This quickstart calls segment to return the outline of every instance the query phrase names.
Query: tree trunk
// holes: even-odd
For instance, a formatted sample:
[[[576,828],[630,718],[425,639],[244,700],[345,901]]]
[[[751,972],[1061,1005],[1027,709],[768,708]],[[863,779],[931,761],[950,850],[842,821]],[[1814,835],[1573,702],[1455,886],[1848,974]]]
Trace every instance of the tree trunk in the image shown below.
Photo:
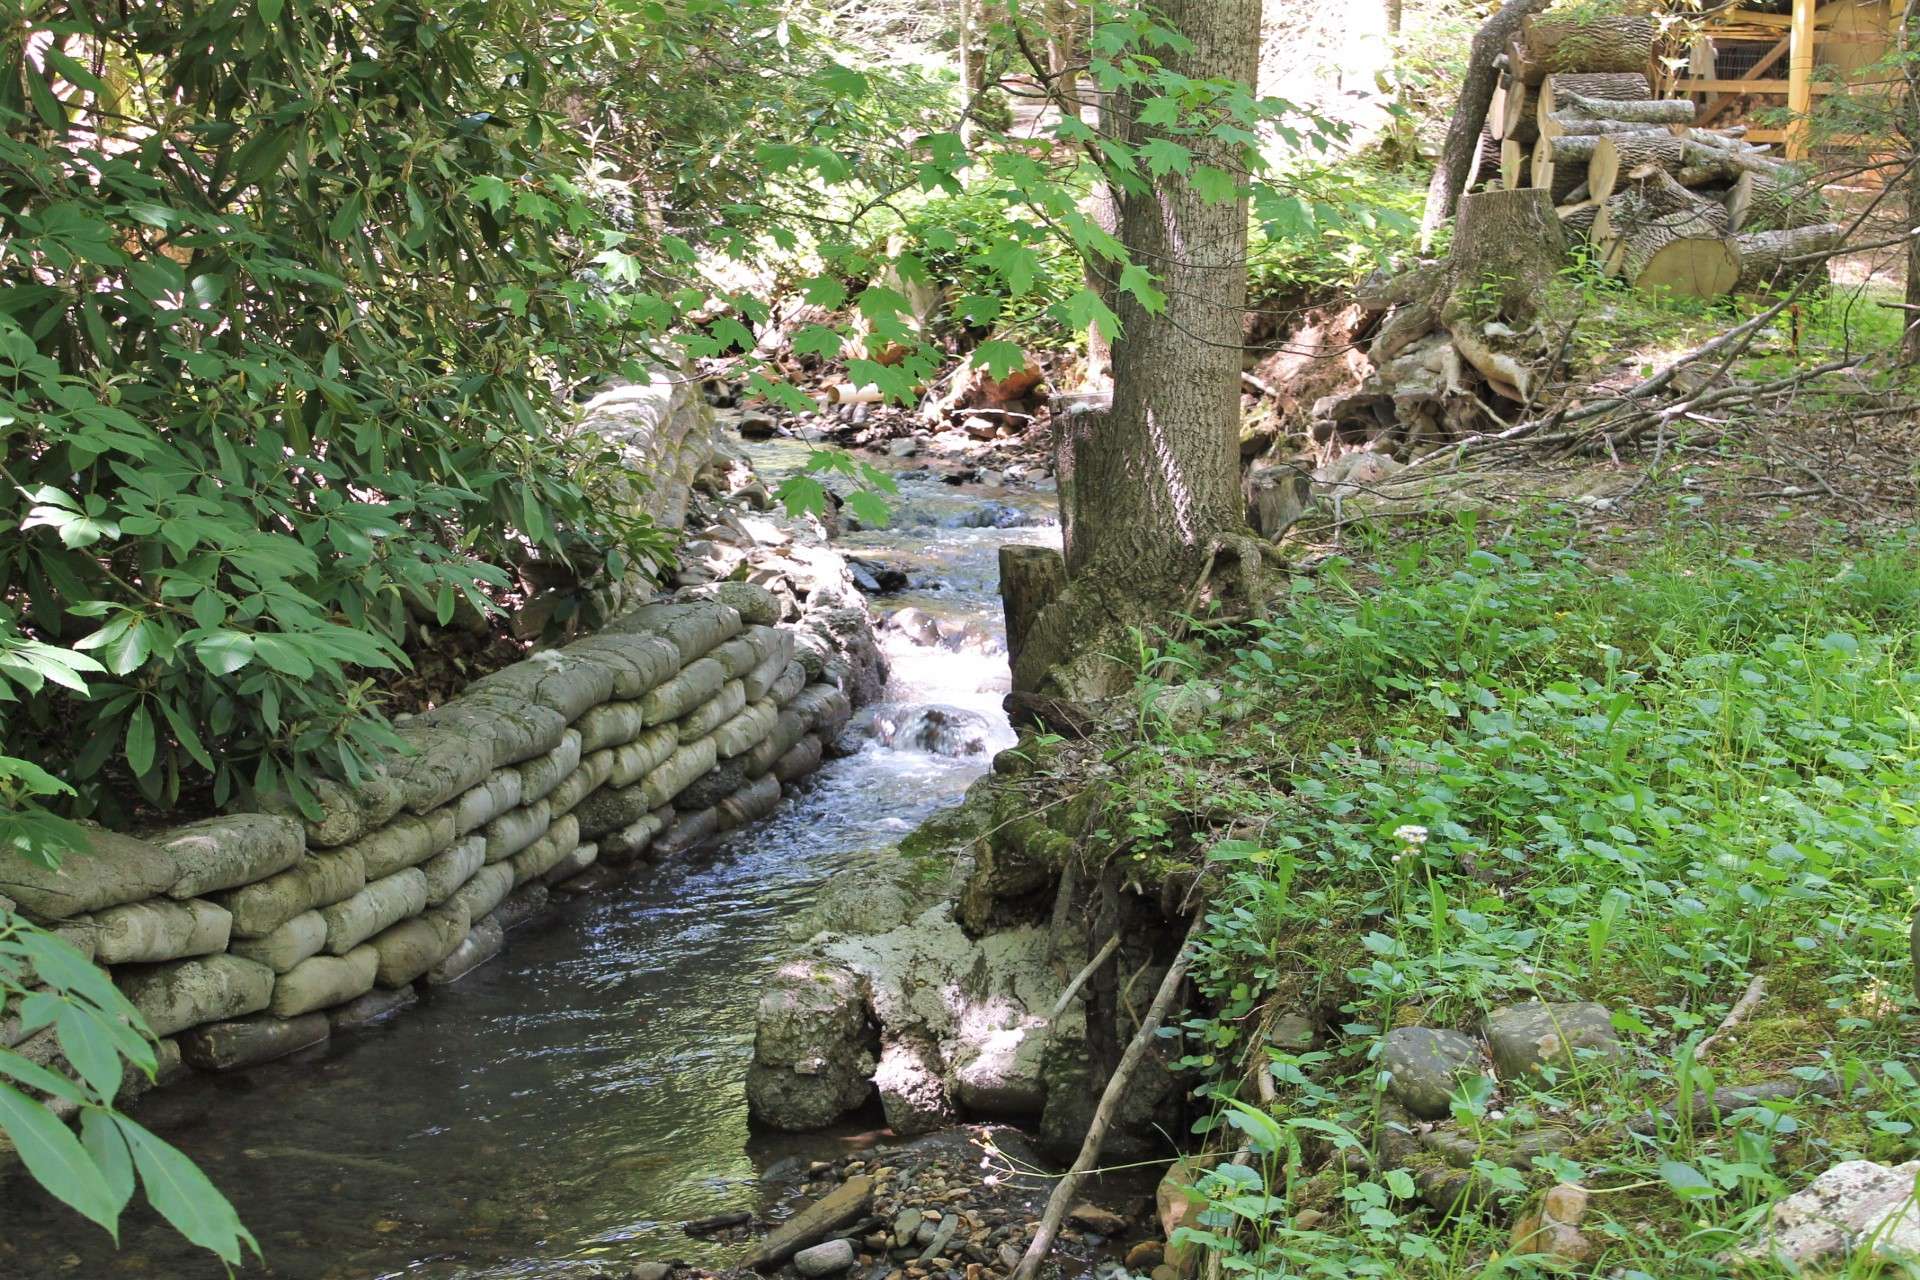
[[[1043,692],[1050,686],[1070,698],[1102,698],[1128,687],[1133,672],[1122,664],[1127,624],[1150,621],[1169,605],[1177,608],[1219,538],[1242,536],[1250,542],[1240,481],[1238,439],[1246,287],[1247,205],[1244,197],[1209,203],[1177,172],[1148,188],[1121,195],[1121,236],[1134,260],[1151,265],[1167,300],[1159,313],[1148,313],[1130,293],[1114,299],[1122,330],[1113,347],[1114,395],[1110,410],[1068,415],[1057,441],[1068,589],[1031,627],[1014,673],[1016,691]],[[1167,0],[1160,12],[1191,44],[1166,56],[1174,74],[1253,85],[1260,31],[1260,0]],[[1233,172],[1246,163],[1237,143],[1182,134],[1194,162]],[[1123,97],[1115,109],[1131,119],[1133,105]]]
[[[1083,202],[1083,211],[1090,221],[1108,235],[1121,236],[1120,207],[1116,189],[1100,174],[1095,177]],[[1111,386],[1113,345],[1097,326],[1089,326],[1086,344],[1086,370],[1082,385],[1088,390],[1103,390]],[[1088,82],[1097,96],[1096,127],[1101,136],[1122,142],[1127,140],[1124,121],[1115,109],[1114,95],[1099,89],[1090,76]],[[1114,306],[1114,287],[1108,275],[1111,266],[1090,256],[1085,261],[1085,281],[1109,308]]]
[[[1787,288],[1798,283],[1799,277],[1814,271],[1826,272],[1825,261],[1797,262],[1790,260],[1809,255],[1831,253],[1840,247],[1845,236],[1839,224],[1827,223],[1790,229],[1755,232],[1735,237],[1741,263],[1737,288],[1743,292],[1776,287]]]
[[[1920,75],[1915,72],[1914,55],[1920,46],[1920,5],[1908,0],[1899,19],[1899,46],[1906,99],[1901,128],[1904,157],[1910,164],[1920,150]],[[1905,325],[1901,347],[1902,362],[1920,365],[1920,236],[1909,236],[1904,287]],[[1914,164],[1909,170],[1905,195],[1908,228],[1920,228],[1920,164]],[[1920,985],[1920,967],[1916,967],[1916,983]],[[1916,928],[1920,928],[1920,917],[1916,917]]]
[[[1551,0],[1508,0],[1499,11],[1483,24],[1472,41],[1467,71],[1447,129],[1441,155],[1429,185],[1421,228],[1421,250],[1425,253],[1442,223],[1452,216],[1464,191],[1465,178],[1472,162],[1495,89],[1497,77],[1496,61],[1505,43],[1519,28],[1523,20],[1545,8]]]
[[[960,135],[963,146],[970,145],[975,132],[974,122],[972,116],[975,106],[973,55],[972,11],[974,0],[959,0],[958,29],[960,78],[963,107]]]
[[[1509,67],[1516,78],[1537,86],[1548,74],[1575,73],[1645,73],[1651,66],[1656,27],[1650,18],[1635,16],[1597,16],[1559,20],[1528,19],[1508,43]]]
[[[1441,320],[1451,328],[1467,316],[1480,323],[1494,321],[1520,328],[1531,321],[1548,284],[1565,263],[1565,237],[1559,220],[1543,190],[1484,192],[1463,201],[1454,240],[1448,298],[1441,310]]]

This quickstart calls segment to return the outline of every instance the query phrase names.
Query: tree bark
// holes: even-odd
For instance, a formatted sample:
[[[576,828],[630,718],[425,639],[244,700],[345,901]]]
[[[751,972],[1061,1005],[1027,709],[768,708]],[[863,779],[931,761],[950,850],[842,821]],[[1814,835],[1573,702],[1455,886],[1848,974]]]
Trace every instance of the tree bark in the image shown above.
[[[1497,79],[1496,60],[1509,38],[1518,31],[1523,20],[1543,10],[1551,0],[1510,0],[1482,25],[1472,41],[1467,71],[1447,129],[1441,155],[1429,185],[1421,228],[1421,250],[1426,252],[1440,226],[1452,216],[1464,191],[1465,179],[1477,149],[1479,135],[1487,117]]]
[[[1530,85],[1538,85],[1550,73],[1645,73],[1650,66],[1656,32],[1652,19],[1645,17],[1625,15],[1555,20],[1528,19],[1507,45],[1511,73]]]
[[[1787,288],[1797,283],[1801,276],[1815,271],[1826,272],[1826,262],[1796,262],[1791,260],[1809,255],[1829,253],[1838,250],[1844,240],[1843,229],[1837,224],[1827,223],[1782,230],[1760,231],[1735,237],[1740,259],[1738,287],[1742,292],[1773,287]]]
[[[1681,167],[1686,155],[1684,140],[1667,133],[1619,133],[1600,136],[1594,145],[1588,165],[1587,178],[1592,198],[1604,202],[1621,189],[1621,179],[1636,177],[1636,172],[1650,165],[1666,173]]]
[[[1000,591],[1005,619],[1005,630],[1010,665],[1017,665],[1031,627],[1042,611],[1056,600],[1065,589],[1065,571],[1062,556],[1051,548],[1021,545],[1002,547],[999,552]]]
[[[1128,292],[1114,298],[1122,329],[1113,347],[1114,394],[1110,410],[1066,415],[1056,442],[1069,590],[1035,622],[1014,673],[1017,692],[1057,690],[1069,697],[1098,698],[1125,688],[1133,676],[1112,652],[1127,623],[1179,604],[1219,538],[1250,537],[1240,485],[1238,439],[1246,287],[1247,205],[1243,196],[1209,203],[1177,172],[1149,187],[1121,194],[1120,234],[1134,260],[1151,266],[1166,300],[1161,312],[1150,313]],[[1191,43],[1166,59],[1176,74],[1253,85],[1259,42],[1260,0],[1167,0],[1160,11]],[[1195,163],[1235,172],[1246,164],[1236,143],[1182,134]],[[1122,94],[1115,110],[1131,122],[1133,104]]]

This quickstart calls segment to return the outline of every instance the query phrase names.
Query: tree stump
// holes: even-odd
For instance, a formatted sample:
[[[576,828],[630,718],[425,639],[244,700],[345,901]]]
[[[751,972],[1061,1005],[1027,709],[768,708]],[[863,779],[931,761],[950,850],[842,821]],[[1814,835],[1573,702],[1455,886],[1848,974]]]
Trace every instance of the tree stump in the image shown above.
[[[1457,320],[1498,321],[1519,327],[1531,323],[1545,289],[1565,263],[1566,243],[1561,223],[1545,190],[1482,192],[1462,201],[1455,231],[1448,296],[1440,311],[1441,320],[1452,328]]]
[[[1741,263],[1737,287],[1742,292],[1775,287],[1791,287],[1805,274],[1827,271],[1827,261],[1793,262],[1798,257],[1835,252],[1844,241],[1843,228],[1834,222],[1793,228],[1759,231],[1734,237]]]
[[[1003,605],[1010,668],[1015,667],[1034,619],[1064,591],[1066,582],[1064,560],[1059,552],[1047,547],[1011,545],[999,549],[1000,593]]]

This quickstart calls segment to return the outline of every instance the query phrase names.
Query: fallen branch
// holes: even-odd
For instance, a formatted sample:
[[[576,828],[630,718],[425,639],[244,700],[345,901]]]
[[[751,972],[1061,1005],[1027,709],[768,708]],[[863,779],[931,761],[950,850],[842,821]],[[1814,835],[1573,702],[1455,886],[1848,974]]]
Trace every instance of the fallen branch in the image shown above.
[[[1051,1023],[1060,1017],[1070,1004],[1073,998],[1098,969],[1102,966],[1118,947],[1121,939],[1119,933],[1114,933],[1081,971],[1072,979],[1048,1014],[1047,1021]]]
[[[1013,1274],[1012,1280],[1033,1280],[1052,1247],[1075,1196],[1079,1183],[1098,1161],[1105,1136],[1132,1075],[1142,1059],[1181,986],[1190,963],[1195,942],[1205,925],[1206,912],[1198,909],[1180,949],[1162,981],[1144,1019],[1104,1089],[1078,1157],[1052,1191],[1040,1226]]]
[[[1764,996],[1765,992],[1764,974],[1756,974],[1744,992],[1715,1032],[1703,1039],[1695,1049],[1694,1060],[1699,1061],[1705,1059],[1712,1047],[1746,1019]]]

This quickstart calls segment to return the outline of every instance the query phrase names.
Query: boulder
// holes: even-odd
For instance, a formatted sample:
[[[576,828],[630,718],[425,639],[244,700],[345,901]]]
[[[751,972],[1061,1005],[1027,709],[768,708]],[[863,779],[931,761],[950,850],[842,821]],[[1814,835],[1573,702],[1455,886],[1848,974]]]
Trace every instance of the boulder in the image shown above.
[[[305,855],[295,867],[258,882],[216,894],[214,900],[232,914],[232,934],[240,938],[262,938],[303,912],[341,902],[359,892],[366,883],[364,864],[357,852],[350,847]]]
[[[288,1018],[345,1003],[367,993],[374,987],[379,955],[371,945],[361,945],[342,956],[320,955],[310,957],[276,978],[269,1011],[277,1017]]]
[[[381,987],[396,988],[411,984],[453,954],[466,938],[470,927],[470,917],[466,907],[457,897],[447,904],[393,925],[374,938],[371,944],[377,955],[376,980]]]
[[[1599,1244],[1578,1229],[1586,1215],[1590,1198],[1589,1192],[1577,1183],[1560,1183],[1549,1189],[1538,1204],[1517,1218],[1510,1233],[1509,1255],[1546,1255],[1569,1267],[1580,1267],[1591,1262],[1599,1251]]]
[[[758,1003],[753,1057],[745,1084],[751,1116],[775,1129],[798,1131],[822,1128],[871,1097],[877,1038],[868,1022],[859,979],[851,969],[833,964],[801,960],[782,966]]]
[[[1176,1231],[1182,1226],[1200,1230],[1199,1216],[1207,1209],[1207,1198],[1197,1188],[1222,1156],[1181,1156],[1172,1162],[1156,1188],[1155,1207],[1164,1238],[1163,1264],[1182,1280],[1189,1280],[1197,1274],[1205,1251],[1200,1244],[1175,1240]]]
[[[65,852],[57,868],[50,869],[19,856],[0,857],[0,892],[37,917],[51,921],[164,895],[190,871],[179,852],[93,826],[79,825],[73,829],[83,847]]]
[[[172,898],[196,898],[214,891],[252,883],[295,866],[306,849],[305,834],[300,824],[289,818],[260,813],[245,813],[211,818],[153,836],[153,842],[174,855],[183,873],[167,891]]]
[[[1725,1259],[1736,1264],[1770,1264],[1793,1276],[1840,1266],[1856,1255],[1892,1264],[1907,1275],[1920,1260],[1920,1208],[1914,1203],[1916,1177],[1920,1177],[1920,1160],[1892,1167],[1865,1160],[1850,1160],[1836,1164],[1817,1176],[1805,1189],[1770,1206],[1761,1238]]]
[[[423,816],[402,815],[378,830],[369,833],[346,847],[360,856],[367,880],[374,881],[419,864],[448,848],[457,837],[457,815],[454,807],[450,806]]]
[[[1566,1003],[1530,1002],[1496,1009],[1486,1016],[1483,1029],[1499,1074],[1506,1078],[1538,1077],[1546,1071],[1570,1072],[1587,1063],[1616,1064],[1625,1058],[1625,1050],[1613,1028],[1607,1008],[1592,1002]]]
[[[1450,1115],[1451,1097],[1465,1081],[1484,1074],[1481,1046],[1477,1041],[1457,1031],[1422,1027],[1402,1027],[1390,1031],[1383,1037],[1379,1063],[1390,1076],[1386,1091],[1413,1115],[1429,1120],[1440,1119]]]
[[[95,914],[95,959],[102,964],[159,962],[227,950],[233,920],[229,912],[213,903],[197,899],[182,901],[159,899],[108,908]]]
[[[369,883],[350,899],[321,908],[320,912],[327,925],[326,952],[340,957],[393,924],[426,910],[427,884],[425,875],[416,868],[409,868]]]
[[[238,1018],[268,1008],[276,976],[268,966],[232,955],[212,955],[148,966],[131,966],[114,971],[115,982],[145,1020],[155,1036],[167,1036],[204,1023]]]
[[[957,1115],[942,1074],[937,1052],[911,1038],[901,1038],[884,1045],[873,1079],[889,1127],[899,1137],[916,1136],[944,1128],[955,1122]]]
[[[252,1067],[326,1042],[332,1030],[325,1014],[313,1013],[287,1020],[270,1014],[197,1026],[180,1037],[181,1054],[187,1063],[202,1070],[223,1071]]]
[[[308,958],[320,953],[326,942],[326,922],[317,910],[308,910],[297,915],[262,937],[232,939],[227,948],[232,954],[267,965],[277,974],[286,972]]]

